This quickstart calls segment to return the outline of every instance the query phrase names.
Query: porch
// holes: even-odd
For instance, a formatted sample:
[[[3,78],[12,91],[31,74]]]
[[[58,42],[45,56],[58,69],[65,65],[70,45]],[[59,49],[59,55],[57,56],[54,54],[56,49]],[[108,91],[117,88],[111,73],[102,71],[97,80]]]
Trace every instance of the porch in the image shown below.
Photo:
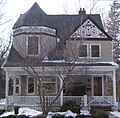
[[[58,107],[62,106],[65,102],[71,100],[71,101],[75,101],[77,105],[88,106],[115,106],[117,105],[116,98],[116,77],[115,70],[112,68],[102,68],[97,66],[97,69],[93,68],[86,73],[82,75],[83,74],[76,71],[80,68],[76,68],[77,70],[70,75],[68,80],[70,81],[64,81],[65,86],[66,87],[62,90],[60,95],[53,105],[53,107]],[[20,71],[21,70],[17,71],[11,69],[10,73],[7,69],[6,76],[6,109],[7,107],[8,106],[12,106],[17,105],[21,107],[40,107],[40,100],[38,94],[38,87],[36,86],[35,79],[31,78],[27,73]],[[46,93],[47,91],[45,98],[45,106],[49,106],[49,104],[50,104],[57,94],[59,89],[63,84],[63,80],[56,74],[50,75],[52,74],[47,73],[46,75],[45,88]],[[64,76],[61,77],[65,78]]]
[[[99,106],[97,105],[102,106],[113,106],[114,103],[113,96],[89,96],[86,95],[82,96],[63,96],[62,100],[61,97],[58,98],[53,105],[53,107],[59,107],[64,103],[67,101],[75,101],[77,105],[81,107],[82,106]],[[25,107],[31,107],[35,108],[40,107],[40,100],[39,96],[8,96],[8,98],[6,100],[6,104],[9,106],[15,107],[13,106],[16,105],[21,107],[25,106],[23,107],[27,106]],[[49,106],[49,105],[55,97],[56,96],[45,96],[45,105],[48,106]]]

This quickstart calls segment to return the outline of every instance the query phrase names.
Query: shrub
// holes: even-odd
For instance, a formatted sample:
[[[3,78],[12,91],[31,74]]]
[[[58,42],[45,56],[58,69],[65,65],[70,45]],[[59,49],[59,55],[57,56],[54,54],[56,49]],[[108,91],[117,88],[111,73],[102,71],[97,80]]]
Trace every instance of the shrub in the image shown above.
[[[3,118],[19,118],[17,117],[22,118],[29,118],[29,116],[22,115],[18,116],[14,115],[8,115],[10,116],[2,117]]]
[[[104,118],[108,118],[109,117],[107,113],[104,111],[100,109],[94,109],[92,112],[92,114],[93,118],[102,118],[100,117]]]
[[[29,118],[29,116],[24,115],[20,115],[19,118]]]
[[[5,111],[5,109],[0,109],[0,114],[3,114]]]
[[[61,106],[60,110],[61,112],[65,112],[65,111],[69,110],[73,112],[75,112],[75,109],[74,108],[79,106],[75,103],[77,102],[72,101],[68,101],[66,102]]]

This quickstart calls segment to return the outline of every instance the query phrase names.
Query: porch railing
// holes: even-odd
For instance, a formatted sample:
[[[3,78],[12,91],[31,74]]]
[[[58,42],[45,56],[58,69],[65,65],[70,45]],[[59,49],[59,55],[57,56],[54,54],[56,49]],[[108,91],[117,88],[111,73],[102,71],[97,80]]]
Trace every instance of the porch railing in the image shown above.
[[[98,106],[96,105],[105,106],[112,106],[113,104],[113,96],[88,96],[88,100],[87,103],[88,101],[88,106]]]
[[[29,106],[33,105],[36,106],[40,106],[40,100],[39,96],[9,96],[7,99],[7,104],[10,106],[16,105],[16,104],[20,106]],[[63,96],[63,103],[70,100],[70,101],[74,101],[79,105],[80,104],[80,100],[83,99],[83,96]],[[50,103],[51,105],[51,103],[55,97],[56,96],[45,96],[45,104],[47,107]],[[54,102],[53,106],[60,106],[61,104],[61,98],[60,97]]]
[[[40,106],[40,101],[39,96],[9,96],[7,99],[7,103],[10,107],[11,106],[16,104],[20,106]],[[86,98],[87,102],[86,101],[87,105],[88,106],[94,106],[101,105],[106,106],[113,105],[113,97],[111,96],[87,96],[87,100]],[[63,103],[70,100],[73,101],[75,101],[77,105],[80,105],[81,104],[81,99],[83,100],[82,102],[86,102],[84,100],[84,97],[82,96],[63,96]],[[45,104],[47,107],[52,101],[55,97],[56,96],[46,96],[45,99],[46,103],[45,101]],[[54,106],[59,106],[57,107],[61,106],[61,98],[59,97],[55,102],[53,105]]]

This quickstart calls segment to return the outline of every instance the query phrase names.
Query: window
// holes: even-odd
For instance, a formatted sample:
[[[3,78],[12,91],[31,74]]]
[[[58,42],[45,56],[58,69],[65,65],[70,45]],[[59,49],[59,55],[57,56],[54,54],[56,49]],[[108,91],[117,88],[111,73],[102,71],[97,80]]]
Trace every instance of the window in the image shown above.
[[[9,95],[20,95],[20,79],[18,78],[10,78],[9,83]]]
[[[87,45],[80,45],[79,48],[79,57],[87,57]]]
[[[91,45],[91,57],[100,57],[100,45]]]
[[[20,82],[19,78],[16,78],[15,82],[16,84],[15,90],[16,89],[15,91],[18,96],[19,94],[19,90],[20,92],[19,87],[20,89],[19,85],[20,87]]]
[[[35,85],[34,78],[32,77],[28,77],[28,94],[33,94],[35,91]]]
[[[47,79],[46,77],[46,81],[44,83],[44,87],[45,93],[49,93],[53,94],[57,92],[56,85],[56,79],[48,77]]]
[[[28,37],[28,55],[38,55],[38,37],[34,36],[30,36],[32,37]]]
[[[10,77],[9,84],[9,95],[13,95],[14,83],[13,79],[11,78]]]

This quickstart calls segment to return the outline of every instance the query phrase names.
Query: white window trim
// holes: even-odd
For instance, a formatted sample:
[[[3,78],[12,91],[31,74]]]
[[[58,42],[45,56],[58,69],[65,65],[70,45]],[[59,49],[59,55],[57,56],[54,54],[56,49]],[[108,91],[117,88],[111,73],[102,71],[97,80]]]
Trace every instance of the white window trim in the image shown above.
[[[90,55],[90,58],[93,59],[100,59],[101,57],[101,44],[97,43],[90,43],[90,53],[89,51]],[[92,57],[92,50],[91,49],[92,45],[99,45],[99,57]]]
[[[88,59],[89,57],[89,44],[85,43],[80,46],[84,45],[87,45],[87,57],[81,57],[79,56],[79,58],[82,59]],[[80,45],[79,43],[78,50]],[[78,51],[78,56],[79,54],[79,53]]]
[[[33,93],[29,93],[28,90],[28,86],[29,78],[32,76],[27,76],[27,95],[34,95],[35,93],[35,79],[34,82],[34,92]]]
[[[20,77],[16,76],[16,77],[9,78],[13,81],[13,86],[12,84],[13,89],[12,94],[15,95],[21,95],[21,83],[20,79],[21,81]],[[17,86],[16,82],[16,79],[18,79],[19,83]],[[20,88],[18,89],[18,93],[16,93],[16,87]]]
[[[20,76],[17,76],[15,80],[16,83],[16,81],[17,77],[19,81],[19,85],[16,85],[16,88],[18,86],[19,87],[19,91],[18,95],[21,95],[21,80]],[[14,91],[16,92],[16,90]],[[16,94],[17,94],[18,93],[16,93]]]
[[[40,43],[39,38],[41,37],[34,35],[29,35],[25,38],[27,38],[26,43],[26,54],[29,56],[38,56],[40,53]],[[28,54],[28,41],[29,37],[34,37],[32,36],[38,37],[38,54]]]

